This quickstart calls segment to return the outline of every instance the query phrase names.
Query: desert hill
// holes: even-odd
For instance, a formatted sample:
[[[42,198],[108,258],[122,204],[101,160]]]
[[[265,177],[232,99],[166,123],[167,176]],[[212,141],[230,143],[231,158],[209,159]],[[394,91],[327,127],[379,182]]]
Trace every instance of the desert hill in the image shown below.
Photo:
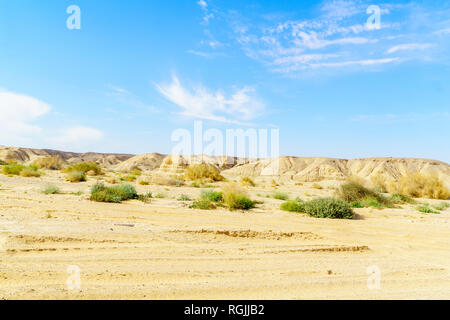
[[[330,158],[285,156],[274,159],[239,159],[234,157],[201,155],[189,157],[174,155],[166,155],[155,153],[138,155],[134,156],[130,154],[77,153],[53,150],[7,147],[0,147],[0,160],[15,159],[22,162],[30,162],[39,157],[58,155],[64,160],[70,163],[82,161],[95,161],[107,169],[122,172],[128,172],[136,167],[144,171],[171,174],[182,173],[186,166],[191,163],[208,163],[219,169],[223,175],[231,177],[245,176],[252,177],[275,176],[285,180],[302,181],[341,180],[352,175],[366,179],[378,175],[395,180],[409,172],[431,173],[436,174],[450,186],[450,165],[444,162],[435,160],[408,158],[376,158],[354,159],[336,159]]]
[[[340,180],[350,176],[357,176],[366,179],[376,175],[380,175],[390,179],[397,179],[409,172],[432,173],[436,174],[445,181],[449,181],[450,175],[450,167],[447,163],[434,160],[421,159],[393,158],[340,159],[322,158],[282,157],[275,159],[267,159],[259,160],[242,165],[237,165],[223,173],[233,176],[269,176],[278,171],[278,176],[298,181]]]
[[[20,148],[16,147],[8,147],[0,146],[0,160],[7,161],[5,160],[14,159],[23,162],[30,162],[40,157],[52,156],[59,155],[63,160],[68,162],[95,161],[106,167],[113,165],[116,165],[134,156],[130,154],[110,154],[89,152],[87,153],[80,153],[60,151],[56,150],[44,149]]]

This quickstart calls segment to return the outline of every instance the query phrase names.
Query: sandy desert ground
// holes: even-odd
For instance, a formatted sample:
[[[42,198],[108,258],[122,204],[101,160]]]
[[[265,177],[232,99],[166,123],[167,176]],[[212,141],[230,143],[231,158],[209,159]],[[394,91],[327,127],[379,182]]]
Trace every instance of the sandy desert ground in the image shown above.
[[[409,204],[400,209],[355,209],[358,218],[350,221],[318,219],[299,214],[284,212],[279,209],[281,201],[263,197],[274,191],[269,187],[258,186],[250,189],[252,197],[265,202],[249,212],[231,212],[221,209],[210,211],[189,209],[186,203],[175,200],[182,194],[198,197],[201,189],[189,187],[137,186],[138,192],[165,193],[166,199],[153,199],[150,204],[132,200],[121,204],[96,203],[89,201],[89,189],[95,182],[95,178],[80,184],[67,183],[60,172],[50,172],[40,178],[29,178],[0,176],[0,299],[450,299],[450,209],[437,214],[422,214]],[[293,198],[332,195],[332,189],[326,187],[322,190],[313,189],[309,183],[302,186],[280,186],[278,190],[289,193]],[[81,291],[68,289],[68,266],[80,267]],[[367,287],[368,267],[378,267],[381,273],[380,288],[371,290]],[[58,195],[45,195],[40,192],[49,182],[56,185],[65,193]],[[434,200],[420,200],[430,203]]]

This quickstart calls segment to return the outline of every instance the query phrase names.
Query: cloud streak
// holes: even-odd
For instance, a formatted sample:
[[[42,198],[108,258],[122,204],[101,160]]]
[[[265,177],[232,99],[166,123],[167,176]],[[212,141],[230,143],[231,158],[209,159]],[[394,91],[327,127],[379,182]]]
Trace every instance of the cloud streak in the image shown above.
[[[326,0],[310,10],[315,16],[305,14],[303,19],[295,19],[295,12],[286,15],[270,13],[254,14],[250,18],[237,11],[221,15],[215,22],[227,20],[234,41],[248,57],[261,63],[271,71],[292,76],[315,73],[321,70],[334,70],[351,66],[354,71],[373,71],[372,66],[388,66],[394,62],[401,63],[411,60],[433,62],[440,53],[439,46],[445,46],[450,28],[448,17],[450,8],[437,9],[426,4],[414,2],[399,4],[379,3],[380,23],[377,28],[372,28],[374,10],[368,10],[370,4],[357,0]],[[426,54],[422,55],[416,52],[426,50]],[[386,54],[393,55],[386,60]]]
[[[33,97],[0,89],[0,112],[2,116],[0,118],[0,134],[7,135],[14,134],[12,135],[32,134],[42,131],[40,127],[34,124],[37,119],[48,113],[51,109],[50,105]]]
[[[256,96],[254,87],[245,87],[236,90],[227,96],[222,89],[214,92],[202,86],[198,86],[190,89],[183,87],[177,76],[173,76],[171,83],[156,86],[157,90],[169,101],[173,103],[183,110],[179,113],[184,116],[211,120],[228,123],[245,124],[247,121],[255,118],[265,110],[265,103]]]

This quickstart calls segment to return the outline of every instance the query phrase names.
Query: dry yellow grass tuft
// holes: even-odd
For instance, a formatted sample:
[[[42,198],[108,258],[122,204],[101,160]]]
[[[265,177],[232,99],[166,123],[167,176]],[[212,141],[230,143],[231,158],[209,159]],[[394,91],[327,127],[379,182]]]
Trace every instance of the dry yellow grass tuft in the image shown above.
[[[351,176],[350,176],[345,179],[347,183],[353,183],[366,187],[366,185],[367,181],[364,179],[358,176],[353,175]]]
[[[256,185],[254,181],[249,177],[243,177],[241,180],[241,184],[244,186],[248,186],[255,187]]]
[[[431,174],[422,174],[417,172],[415,173],[409,173],[402,177],[395,183],[391,186],[396,190],[388,190],[393,191],[412,197],[421,198],[426,198],[447,200],[450,196],[450,192],[444,184],[437,175]]]
[[[161,175],[154,175],[151,180],[152,184],[164,186],[175,186],[179,183],[178,182],[177,180],[170,177],[165,176]]]
[[[186,169],[185,174],[186,179],[194,181],[197,180],[204,180],[213,182],[214,181],[223,181],[224,177],[220,175],[220,174],[219,170],[214,167],[214,166],[206,164],[194,164],[192,165],[188,165],[190,166]]]
[[[371,176],[370,181],[371,179],[371,184],[374,189],[379,192],[386,193],[388,190],[388,182],[386,177],[380,174],[376,174],[376,175]]]
[[[58,155],[54,155],[56,156],[52,156],[35,159],[33,163],[35,165],[40,169],[59,170],[63,167],[63,162],[62,158]]]

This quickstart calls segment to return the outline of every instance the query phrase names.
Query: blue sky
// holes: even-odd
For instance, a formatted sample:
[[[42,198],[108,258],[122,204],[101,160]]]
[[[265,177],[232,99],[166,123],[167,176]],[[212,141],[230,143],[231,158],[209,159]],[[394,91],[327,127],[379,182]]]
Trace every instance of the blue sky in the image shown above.
[[[261,1],[200,0],[154,1],[70,0],[28,0],[14,1],[0,0],[0,144],[17,146],[82,151],[141,153],[154,152],[168,153],[172,150],[171,133],[178,128],[193,129],[193,120],[203,120],[205,129],[216,128],[224,132],[228,128],[280,128],[280,153],[286,155],[352,158],[380,156],[431,158],[450,162],[450,4],[446,1]],[[70,15],[65,11],[72,4],[81,9],[81,30],[68,30],[66,22]],[[380,28],[369,28],[366,22],[372,14],[366,11],[371,4],[380,7]]]

